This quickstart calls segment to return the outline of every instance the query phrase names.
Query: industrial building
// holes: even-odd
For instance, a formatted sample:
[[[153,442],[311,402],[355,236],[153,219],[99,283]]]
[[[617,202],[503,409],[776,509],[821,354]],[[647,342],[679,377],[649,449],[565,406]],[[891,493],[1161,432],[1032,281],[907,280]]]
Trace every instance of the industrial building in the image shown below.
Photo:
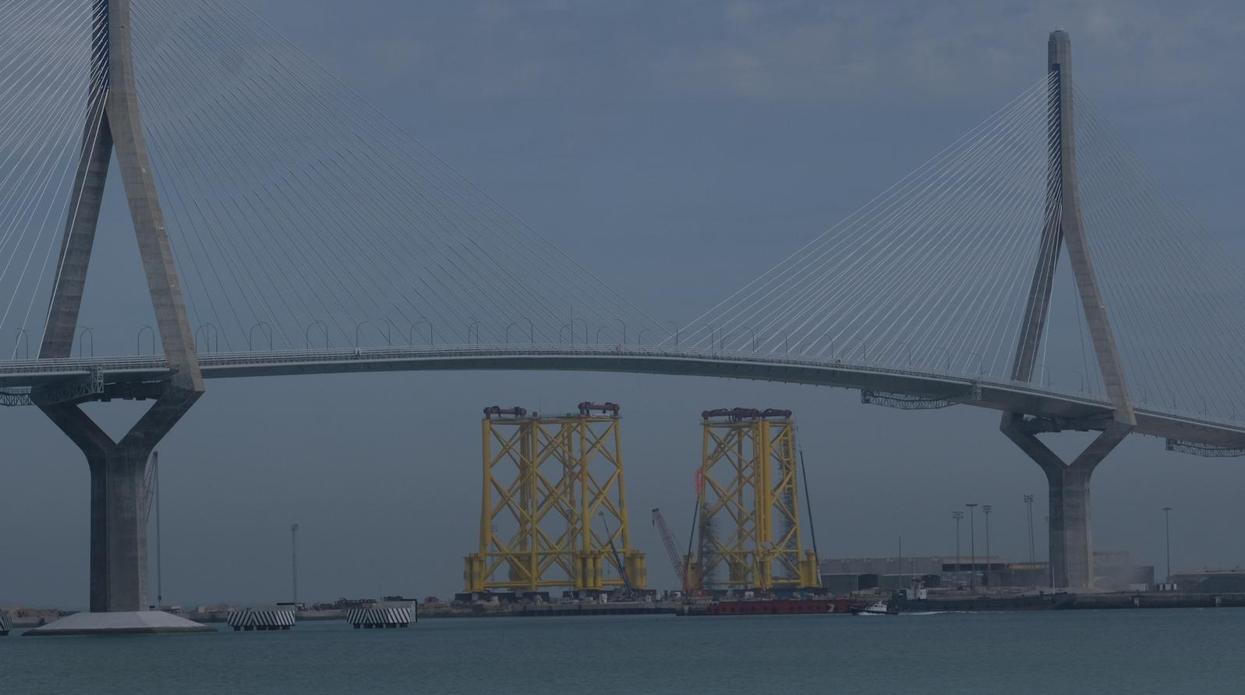
[[[1229,570],[1205,570],[1173,574],[1169,581],[1177,587],[1179,591],[1191,593],[1245,593],[1245,569],[1236,568]]]
[[[995,557],[957,560],[938,556],[892,558],[856,558],[826,559],[820,564],[821,581],[828,591],[838,594],[874,589],[889,591],[909,587],[916,579],[929,588],[957,589],[963,587],[1029,589],[1048,589],[1053,585],[1049,563],[1043,562],[1007,562]],[[1101,591],[1143,590],[1154,585],[1154,567],[1147,565],[1134,565],[1129,552],[1094,552],[1094,588]]]
[[[944,573],[953,569],[955,563],[947,564],[942,557],[902,557],[893,556],[882,558],[846,558],[825,560],[820,564],[821,582],[828,592],[838,595],[874,589],[893,591],[910,587],[917,580],[925,586],[932,588],[945,585]]]
[[[1094,563],[1094,573],[1093,588],[1102,591],[1117,591],[1146,590],[1155,585],[1155,571],[1153,565],[1136,565],[1131,558],[1131,553],[1127,551],[1097,551],[1093,553]]]

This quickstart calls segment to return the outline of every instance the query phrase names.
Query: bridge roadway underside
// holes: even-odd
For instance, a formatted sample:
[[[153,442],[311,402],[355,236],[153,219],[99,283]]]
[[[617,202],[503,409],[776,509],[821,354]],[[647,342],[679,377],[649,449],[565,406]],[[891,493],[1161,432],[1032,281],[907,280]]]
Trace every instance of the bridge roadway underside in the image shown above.
[[[640,348],[421,348],[406,347],[202,355],[200,362],[205,379],[225,379],[364,372],[493,370],[559,370],[728,378],[847,388],[875,394],[883,403],[901,404],[915,397],[932,406],[963,404],[1007,412],[1005,434],[1024,443],[1044,432],[1104,430],[1113,420],[1109,404],[1089,398],[1041,391],[1022,385],[856,365],[748,355],[727,355]],[[162,356],[46,360],[0,363],[0,389],[31,388],[31,397],[45,404],[58,397],[66,404],[96,400],[156,398],[166,391],[172,376]],[[1089,488],[1088,476],[1051,478],[1050,529],[1052,568],[1062,568],[1060,585],[1076,590],[1087,588],[1093,577],[1089,537]],[[1136,433],[1229,449],[1245,448],[1245,428],[1169,413],[1138,411]],[[129,569],[142,573],[141,561]]]
[[[881,393],[906,394],[1006,412],[1019,413],[1042,419],[1047,431],[1098,429],[1112,417],[1109,404],[1089,397],[1048,392],[1023,385],[842,363],[744,355],[717,354],[661,349],[471,347],[446,349],[405,347],[251,353],[207,354],[200,356],[204,378],[225,379],[366,372],[503,370],[508,371],[577,371],[727,378],[825,386]],[[167,380],[169,372],[161,356],[48,360],[0,363],[0,388],[42,387],[89,378],[93,370],[103,378],[104,392],[83,400],[148,397],[143,390]],[[1138,409],[1135,433],[1223,448],[1245,448],[1245,427],[1181,414]]]

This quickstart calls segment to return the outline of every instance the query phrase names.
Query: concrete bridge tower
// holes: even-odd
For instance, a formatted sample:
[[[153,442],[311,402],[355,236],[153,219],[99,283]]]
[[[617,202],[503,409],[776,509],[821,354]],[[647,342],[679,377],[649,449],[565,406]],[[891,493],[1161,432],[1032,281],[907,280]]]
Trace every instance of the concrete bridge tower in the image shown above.
[[[1083,221],[1077,175],[1070,39],[1067,33],[1058,29],[1049,36],[1048,67],[1051,83],[1048,107],[1050,150],[1048,198],[1038,257],[1013,365],[1013,380],[1031,382],[1049,309],[1053,280],[1061,249],[1065,244],[1079,297],[1092,339],[1096,360],[1112,406],[1111,418],[1092,421],[1069,421],[1004,413],[1000,429],[1044,470],[1049,486],[1050,552],[1052,584],[1058,588],[1089,589],[1093,579],[1093,555],[1090,537],[1090,479],[1096,466],[1135,428],[1136,422],[1118,352],[1094,270]],[[1067,430],[1100,431],[1096,439],[1071,462],[1065,462],[1035,436]]]
[[[144,135],[132,53],[131,0],[93,0],[93,55],[91,96],[59,259],[59,270],[39,359],[70,358],[111,157],[115,150],[160,336],[170,373],[167,379],[134,385],[103,385],[103,397],[154,399],[154,403],[122,439],[116,442],[80,409],[81,400],[62,400],[34,391],[31,399],[85,454],[91,475],[90,548],[90,614],[79,614],[40,629],[39,633],[119,631],[126,632],[159,632],[204,629],[196,624],[165,614],[145,612],[147,583],[146,530],[140,507],[146,499],[144,477],[152,450],[205,391]]]

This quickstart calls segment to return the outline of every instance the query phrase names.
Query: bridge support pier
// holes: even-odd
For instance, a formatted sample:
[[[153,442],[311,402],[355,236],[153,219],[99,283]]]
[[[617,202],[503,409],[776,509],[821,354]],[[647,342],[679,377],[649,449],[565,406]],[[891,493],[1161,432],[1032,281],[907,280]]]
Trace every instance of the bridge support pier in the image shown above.
[[[1004,413],[1000,430],[1042,468],[1049,481],[1051,586],[1079,590],[1090,589],[1093,579],[1093,559],[1090,535],[1089,482],[1095,468],[1137,424],[1127,390],[1124,373],[1094,269],[1081,210],[1076,162],[1070,39],[1064,30],[1052,31],[1048,43],[1048,74],[1054,83],[1048,99],[1048,137],[1049,153],[1047,204],[1039,246],[1041,252],[1033,277],[1012,370],[1013,381],[1031,384],[1038,354],[1042,346],[1060,249],[1066,248],[1086,324],[1092,338],[1095,356],[1113,411],[1110,421],[1027,419],[1020,413]],[[1035,436],[1040,433],[1054,433],[1065,429],[1100,430],[1101,434],[1069,464],[1063,461]]]
[[[168,386],[154,404],[121,440],[114,442],[76,403],[41,405],[41,409],[85,454],[91,473],[90,608],[92,613],[137,612],[146,610],[147,564],[146,506],[147,496],[145,476],[149,458],[155,447],[198,399],[202,392]]]
[[[1096,467],[1132,429],[1128,424],[1112,421],[1096,439],[1070,463],[1064,461],[1035,436],[1042,429],[1030,426],[1035,422],[1010,412],[1004,416],[1000,430],[1041,467],[1047,478],[1049,488],[1049,561],[1052,587],[1076,590],[1091,589],[1094,576],[1090,521],[1090,481]]]
[[[143,384],[134,391],[112,397],[156,398],[154,404],[120,441],[114,441],[74,403],[34,402],[84,452],[91,470],[90,613],[71,616],[26,634],[78,634],[192,631],[206,629],[196,623],[155,611],[145,612],[146,567],[146,471],[148,459],[154,448],[203,393],[202,377],[145,139],[132,56],[131,0],[93,0],[92,96],[66,225],[40,359],[67,358],[71,353],[112,152],[116,152],[160,339],[169,371],[168,382]]]

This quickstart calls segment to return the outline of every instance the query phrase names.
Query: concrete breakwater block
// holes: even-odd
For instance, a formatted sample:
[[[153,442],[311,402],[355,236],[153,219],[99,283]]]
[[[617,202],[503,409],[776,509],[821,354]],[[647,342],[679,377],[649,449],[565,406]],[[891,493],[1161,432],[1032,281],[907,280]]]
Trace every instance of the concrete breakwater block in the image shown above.
[[[289,630],[293,628],[296,623],[296,614],[293,607],[258,608],[250,608],[232,612],[227,619],[227,624],[231,626],[234,631],[260,631]]]
[[[354,628],[382,629],[387,628],[407,628],[412,621],[413,609],[409,603],[403,605],[380,605],[368,608],[351,609],[347,615],[347,621],[352,624]]]
[[[215,632],[214,628],[161,611],[140,611],[134,612],[77,613],[40,627],[29,630],[23,634],[30,636],[105,635],[112,634],[167,634]]]

